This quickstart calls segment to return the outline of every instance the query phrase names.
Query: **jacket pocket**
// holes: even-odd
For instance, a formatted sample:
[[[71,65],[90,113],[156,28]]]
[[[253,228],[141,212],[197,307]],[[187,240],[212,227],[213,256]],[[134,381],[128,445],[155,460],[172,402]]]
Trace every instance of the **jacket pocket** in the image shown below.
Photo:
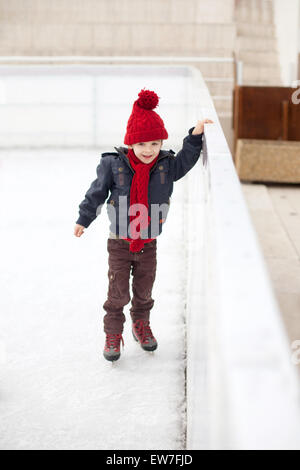
[[[161,185],[165,185],[167,181],[167,179],[169,168],[168,162],[161,162],[163,163],[159,163],[153,172],[153,177],[156,179],[158,179]]]
[[[112,169],[114,179],[116,186],[120,187],[124,187],[126,183],[127,185],[128,183],[128,179],[130,170],[124,166],[119,164],[118,166],[113,166]]]
[[[120,186],[124,186],[124,173],[119,173],[119,182]]]

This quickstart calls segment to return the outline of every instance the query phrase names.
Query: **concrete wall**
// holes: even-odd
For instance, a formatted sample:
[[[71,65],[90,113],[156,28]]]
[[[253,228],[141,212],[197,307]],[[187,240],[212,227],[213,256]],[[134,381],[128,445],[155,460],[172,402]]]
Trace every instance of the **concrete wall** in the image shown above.
[[[0,0],[0,55],[135,55],[152,54],[194,55],[209,50],[232,51],[235,31],[233,18],[234,10],[234,0],[62,0]]]
[[[145,56],[210,56],[232,57],[236,38],[236,27],[234,15],[235,0],[8,0],[0,0],[0,56],[54,56],[48,63],[56,63],[55,56]],[[230,116],[232,107],[231,100],[234,69],[233,64],[210,61],[199,63],[191,61],[188,63],[198,68],[206,79],[220,117],[224,122],[224,129],[231,146],[232,136]],[[74,63],[78,63],[80,59],[74,57]],[[18,64],[24,63],[20,57]]]
[[[274,0],[274,19],[276,27],[278,40],[278,46],[283,82],[283,86],[291,86],[293,81],[297,79],[298,57],[299,50],[300,6],[300,0],[287,0],[284,2],[281,0]]]

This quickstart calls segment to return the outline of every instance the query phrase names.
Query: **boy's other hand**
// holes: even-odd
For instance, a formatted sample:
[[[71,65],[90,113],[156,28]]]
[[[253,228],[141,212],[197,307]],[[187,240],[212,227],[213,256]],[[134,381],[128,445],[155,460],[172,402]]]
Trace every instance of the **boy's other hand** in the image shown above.
[[[199,120],[197,123],[197,124],[192,132],[192,135],[198,135],[204,132],[204,124],[207,123],[215,123],[211,120],[209,119],[205,119],[201,121]]]
[[[74,230],[74,235],[78,237],[80,237],[84,232],[85,227],[81,226],[83,225],[76,224]]]

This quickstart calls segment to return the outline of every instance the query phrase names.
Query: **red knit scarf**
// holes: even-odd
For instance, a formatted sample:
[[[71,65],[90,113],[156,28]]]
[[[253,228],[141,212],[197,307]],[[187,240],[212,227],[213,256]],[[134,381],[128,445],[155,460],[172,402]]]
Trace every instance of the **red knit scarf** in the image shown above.
[[[150,173],[150,169],[153,167],[157,160],[158,156],[150,163],[146,164],[139,160],[134,153],[133,149],[128,149],[128,152],[127,156],[131,165],[135,172],[132,181],[130,193],[130,207],[134,204],[143,204],[147,209],[147,217],[143,217],[143,213],[137,212],[136,215],[130,215],[130,223],[139,216],[140,223],[136,225],[135,231],[138,232],[147,228],[150,223],[150,217],[148,214],[148,188]],[[130,242],[129,250],[132,252],[139,252],[143,248],[145,243],[150,242],[155,239],[141,239],[139,234],[139,237],[135,239],[125,238],[124,239]]]

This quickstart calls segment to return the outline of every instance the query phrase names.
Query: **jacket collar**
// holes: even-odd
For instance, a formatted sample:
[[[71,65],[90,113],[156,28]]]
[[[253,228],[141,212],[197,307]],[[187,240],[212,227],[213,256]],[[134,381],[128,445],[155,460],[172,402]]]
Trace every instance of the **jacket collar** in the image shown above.
[[[134,174],[134,171],[130,164],[130,163],[127,157],[128,149],[129,148],[124,147],[120,146],[122,147],[114,147],[118,153],[121,157],[126,163],[132,171]],[[155,165],[151,168],[150,173],[155,169],[159,161],[164,158],[169,156],[173,156],[171,155],[175,153],[171,151],[161,150],[158,156],[158,158]]]

